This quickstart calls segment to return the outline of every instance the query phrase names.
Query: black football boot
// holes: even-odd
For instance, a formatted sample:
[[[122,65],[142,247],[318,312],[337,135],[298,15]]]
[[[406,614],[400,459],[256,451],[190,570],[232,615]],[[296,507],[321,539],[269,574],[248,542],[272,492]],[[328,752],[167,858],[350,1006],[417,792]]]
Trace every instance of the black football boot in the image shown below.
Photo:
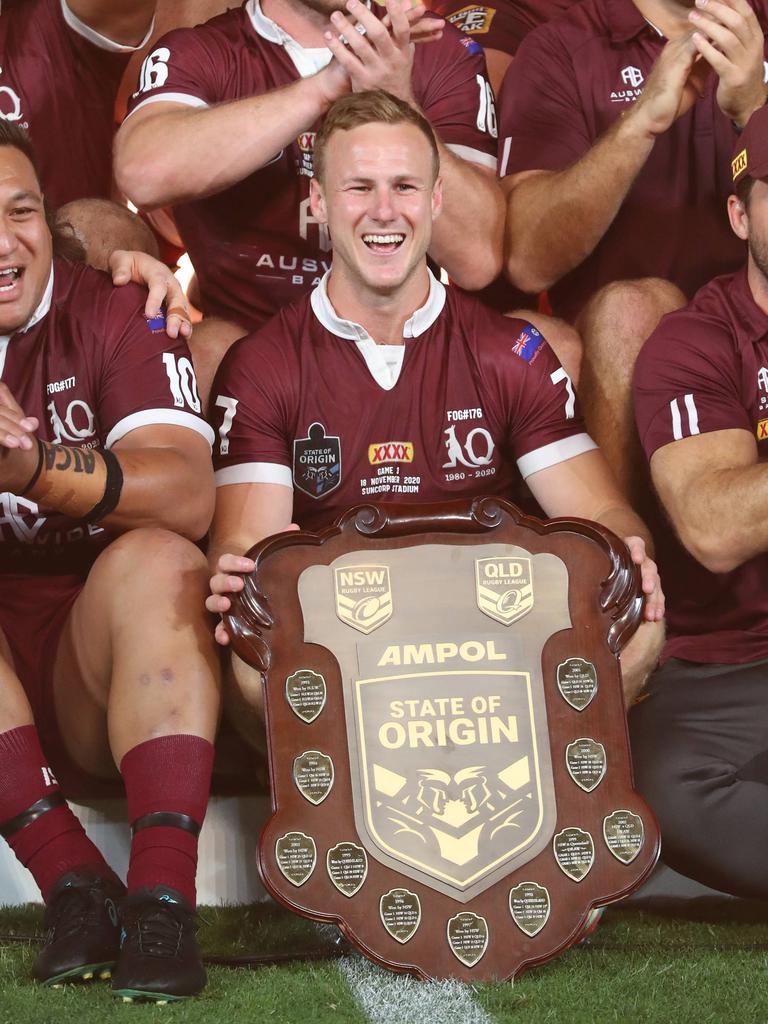
[[[122,941],[118,962],[112,978],[112,994],[126,1002],[145,1000],[163,1003],[179,1000],[197,994],[205,987],[207,979],[196,937],[195,914],[183,897],[173,889],[157,886],[151,889],[142,888],[126,896],[121,907]]]
[[[64,875],[55,885],[45,910],[44,925],[46,932],[44,946],[33,964],[32,975],[35,980],[48,986],[59,986],[69,981],[109,977],[119,954],[120,938],[119,906],[125,894],[125,888],[115,880],[103,878],[89,872],[72,871]]]

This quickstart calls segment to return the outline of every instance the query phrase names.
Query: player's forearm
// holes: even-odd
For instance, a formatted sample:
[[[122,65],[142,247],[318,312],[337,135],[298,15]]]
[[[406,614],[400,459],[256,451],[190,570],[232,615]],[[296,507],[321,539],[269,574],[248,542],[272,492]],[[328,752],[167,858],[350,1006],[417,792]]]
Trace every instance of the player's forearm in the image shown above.
[[[443,204],[441,213],[435,222],[429,254],[450,276],[454,283],[469,290],[480,289],[492,282],[501,271],[501,263],[504,217],[504,200],[496,178],[457,156],[441,144],[439,148],[441,161],[440,172],[443,183]]]
[[[202,459],[191,460],[184,452],[171,448],[125,450],[118,453],[80,449],[39,441],[31,451],[16,450],[5,454],[1,475],[3,488],[34,502],[40,507],[78,519],[123,530],[141,527],[162,527],[195,540],[205,535],[214,508],[212,470]]]
[[[653,557],[654,549],[653,539],[646,525],[628,504],[621,502],[609,506],[598,511],[592,518],[597,522],[609,529],[621,538],[632,537],[641,537],[645,543],[646,549],[649,555]]]
[[[750,559],[768,551],[768,520],[764,514],[768,503],[768,464],[757,463],[746,467],[717,470],[702,476],[675,499],[664,502],[666,509],[684,546],[704,567],[715,573],[729,572]]]
[[[154,113],[151,105],[126,120],[116,136],[115,168],[118,186],[136,205],[143,209],[181,202],[221,192],[244,179],[269,162],[324,113],[328,105],[312,77],[266,94],[208,108],[166,108]]]
[[[562,171],[537,173],[507,186],[504,269],[512,283],[527,292],[536,293],[550,287],[590,255],[602,238],[616,216],[627,194],[653,147],[653,137],[638,130],[628,115],[611,127],[577,163]]]

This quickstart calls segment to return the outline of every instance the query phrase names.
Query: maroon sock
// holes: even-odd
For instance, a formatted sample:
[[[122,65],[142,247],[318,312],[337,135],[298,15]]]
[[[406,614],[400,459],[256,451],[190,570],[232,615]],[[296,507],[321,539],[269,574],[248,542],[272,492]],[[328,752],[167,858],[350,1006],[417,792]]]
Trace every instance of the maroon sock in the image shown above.
[[[195,882],[197,863],[197,834],[204,818],[209,794],[213,757],[213,744],[195,735],[170,735],[146,741],[129,750],[123,758],[120,767],[127,793],[129,822],[134,829],[127,881],[129,894],[142,887],[166,886],[178,891],[194,908],[196,895]],[[154,821],[147,815],[168,815]]]
[[[79,821],[66,804],[41,748],[35,727],[27,725],[0,734],[0,830],[20,862],[30,870],[46,902],[54,885],[63,874],[75,869],[91,871],[106,878],[116,878],[99,851],[87,837]],[[46,798],[62,802],[28,820],[13,821],[39,801]]]

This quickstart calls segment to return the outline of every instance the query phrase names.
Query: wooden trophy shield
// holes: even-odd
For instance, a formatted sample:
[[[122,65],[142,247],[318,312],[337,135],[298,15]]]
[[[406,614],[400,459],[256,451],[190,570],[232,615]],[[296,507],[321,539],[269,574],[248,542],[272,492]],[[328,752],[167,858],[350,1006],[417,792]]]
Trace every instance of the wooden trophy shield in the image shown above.
[[[260,867],[265,885],[280,903],[314,920],[336,922],[359,950],[386,967],[430,978],[505,979],[555,956],[577,940],[591,909],[626,896],[648,876],[658,857],[659,836],[653,815],[633,787],[618,654],[642,620],[640,577],[624,544],[606,529],[583,520],[534,520],[500,498],[437,505],[367,505],[350,510],[322,534],[285,533],[265,541],[250,553],[257,565],[225,621],[239,656],[266,674],[266,720],[274,811],[260,836]]]

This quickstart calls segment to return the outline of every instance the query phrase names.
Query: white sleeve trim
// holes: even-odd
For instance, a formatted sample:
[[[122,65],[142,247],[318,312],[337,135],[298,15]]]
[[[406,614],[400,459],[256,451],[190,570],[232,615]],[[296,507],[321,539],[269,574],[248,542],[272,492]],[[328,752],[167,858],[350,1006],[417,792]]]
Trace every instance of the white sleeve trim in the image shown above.
[[[570,459],[598,447],[591,437],[586,433],[581,433],[548,444],[525,454],[517,460],[517,465],[521,474],[524,479],[537,472]]]
[[[197,108],[206,108],[210,105],[205,101],[189,94],[179,93],[166,93],[147,97],[143,100],[126,115],[124,122],[138,110],[149,104],[161,102],[175,103]]]
[[[170,409],[151,409],[138,412],[125,417],[116,424],[108,434],[104,447],[108,449],[130,432],[140,427],[158,425],[174,425],[191,429],[204,437],[212,448],[215,436],[212,428],[207,422],[188,412]]]
[[[497,157],[464,145],[447,143],[445,147],[458,157],[472,163],[478,164],[489,168],[496,172],[497,166]]]
[[[253,462],[226,467],[217,471],[215,475],[215,486],[219,487],[234,484],[277,484],[286,486],[293,490],[292,474],[290,467],[275,463]]]
[[[66,0],[60,0],[62,13],[66,24],[76,33],[100,49],[116,53],[133,53],[138,51],[148,44],[154,27],[154,18],[143,40],[135,46],[122,44],[108,38],[97,32],[76,16],[69,7]]]

